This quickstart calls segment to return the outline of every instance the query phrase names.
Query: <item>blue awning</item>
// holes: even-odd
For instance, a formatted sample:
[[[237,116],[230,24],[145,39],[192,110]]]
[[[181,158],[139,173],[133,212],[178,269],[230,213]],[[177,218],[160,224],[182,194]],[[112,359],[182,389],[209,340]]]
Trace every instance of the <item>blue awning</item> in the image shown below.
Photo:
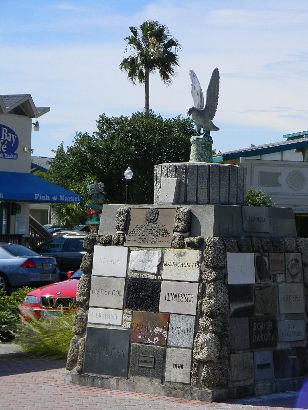
[[[51,183],[30,173],[4,172],[0,172],[0,201],[21,201],[41,203],[77,203],[81,202],[81,196],[53,183]]]

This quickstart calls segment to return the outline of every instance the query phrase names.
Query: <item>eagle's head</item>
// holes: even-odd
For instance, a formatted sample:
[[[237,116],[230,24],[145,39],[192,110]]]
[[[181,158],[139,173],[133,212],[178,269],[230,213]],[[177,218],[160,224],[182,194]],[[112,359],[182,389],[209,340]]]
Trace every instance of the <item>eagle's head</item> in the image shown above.
[[[187,112],[188,115],[192,115],[193,111],[194,113],[195,107],[190,107]]]

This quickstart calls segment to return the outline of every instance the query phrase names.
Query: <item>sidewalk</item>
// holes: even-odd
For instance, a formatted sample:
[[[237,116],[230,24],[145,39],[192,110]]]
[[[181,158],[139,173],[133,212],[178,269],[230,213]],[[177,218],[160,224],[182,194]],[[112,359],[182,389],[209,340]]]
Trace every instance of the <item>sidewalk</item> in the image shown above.
[[[204,410],[214,409],[221,410],[257,410],[294,408],[296,399],[296,393],[283,393],[279,395],[264,396],[260,398],[253,398],[245,400],[241,400],[231,403],[209,403],[183,400],[170,397],[161,397],[142,394],[118,391],[75,385],[64,385],[65,365],[63,361],[33,358],[20,354],[14,345],[0,346],[0,408],[8,410],[30,409],[32,410],[44,408],[44,410],[64,410],[74,408],[80,409],[121,410],[148,410],[169,410],[173,409],[184,410],[193,410],[197,409]]]
[[[22,355],[22,354],[20,346],[12,343],[0,343],[0,359],[2,358],[6,358],[9,356],[13,357],[15,356]]]

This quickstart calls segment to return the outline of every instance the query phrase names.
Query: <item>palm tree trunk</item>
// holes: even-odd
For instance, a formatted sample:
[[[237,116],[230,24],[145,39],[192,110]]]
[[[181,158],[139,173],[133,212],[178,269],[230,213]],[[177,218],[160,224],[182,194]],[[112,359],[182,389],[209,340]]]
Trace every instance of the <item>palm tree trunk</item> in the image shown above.
[[[149,111],[149,70],[147,69],[145,69],[145,113],[148,113]]]

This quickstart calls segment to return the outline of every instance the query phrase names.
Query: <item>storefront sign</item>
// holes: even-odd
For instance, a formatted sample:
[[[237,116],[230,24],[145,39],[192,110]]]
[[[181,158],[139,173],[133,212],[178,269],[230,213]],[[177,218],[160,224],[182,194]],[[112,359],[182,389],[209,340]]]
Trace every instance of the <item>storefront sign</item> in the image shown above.
[[[7,159],[17,159],[18,155],[16,151],[19,145],[19,139],[16,133],[10,128],[2,124],[0,124],[0,158]]]

